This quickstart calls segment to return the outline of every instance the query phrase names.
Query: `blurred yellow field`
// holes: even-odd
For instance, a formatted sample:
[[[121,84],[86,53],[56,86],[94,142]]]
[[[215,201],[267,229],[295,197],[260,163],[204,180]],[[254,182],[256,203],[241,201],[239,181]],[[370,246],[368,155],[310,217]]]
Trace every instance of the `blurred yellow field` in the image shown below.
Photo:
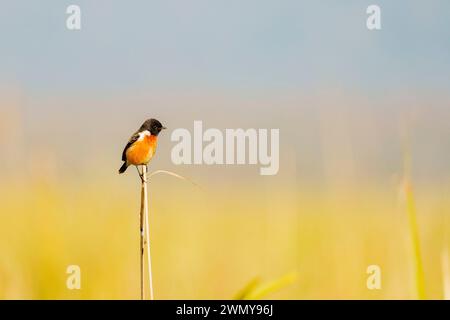
[[[381,192],[368,189],[350,190],[344,195],[288,190],[254,190],[242,197],[242,190],[208,192],[169,177],[156,177],[150,184],[151,238],[155,294],[157,299],[231,299],[249,282],[256,277],[267,282],[295,272],[295,280],[263,297],[278,299],[386,299],[415,298],[414,265],[406,210],[400,188],[393,185]],[[57,184],[50,181],[32,180],[1,187],[1,224],[0,298],[51,299],[137,299],[139,290],[138,223],[138,179],[136,175],[136,186],[126,184],[126,192],[118,179]],[[443,298],[443,283],[441,265],[441,252],[446,246],[445,234],[449,231],[444,215],[450,208],[449,200],[433,196],[433,190],[420,190],[417,201],[427,298]],[[382,271],[382,290],[368,290],[366,286],[366,267],[373,264],[379,265]],[[66,286],[66,267],[72,264],[80,265],[82,275],[81,290],[68,290]]]

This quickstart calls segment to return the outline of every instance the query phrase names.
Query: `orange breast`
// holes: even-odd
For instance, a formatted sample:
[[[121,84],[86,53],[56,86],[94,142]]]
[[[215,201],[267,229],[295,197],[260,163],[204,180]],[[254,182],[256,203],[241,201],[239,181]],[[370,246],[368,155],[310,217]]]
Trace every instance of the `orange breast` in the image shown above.
[[[126,152],[127,162],[133,165],[141,165],[146,164],[150,161],[154,154],[156,150],[157,144],[157,137],[152,135],[148,136],[145,136],[144,139],[136,141],[132,146],[128,148]]]

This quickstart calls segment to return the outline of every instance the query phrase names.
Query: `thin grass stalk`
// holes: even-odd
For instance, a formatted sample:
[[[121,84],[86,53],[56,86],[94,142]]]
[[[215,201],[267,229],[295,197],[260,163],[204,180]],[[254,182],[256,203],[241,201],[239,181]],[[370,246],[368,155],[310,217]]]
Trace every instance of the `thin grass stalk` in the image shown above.
[[[297,280],[297,272],[291,272],[279,278],[269,282],[261,284],[258,278],[253,279],[250,283],[235,296],[235,299],[244,300],[254,300],[261,299],[269,294],[273,293],[293,283]]]
[[[148,173],[148,178],[150,178],[155,175],[160,174],[166,174],[177,178],[181,180],[185,180],[185,181],[189,182],[195,186],[201,189],[200,186],[191,180],[181,175],[175,173],[171,171],[165,170],[158,170],[154,171],[149,174]]]
[[[140,221],[140,299],[143,300],[145,295],[144,288],[144,221],[145,213],[147,205],[147,186],[146,179],[144,174],[146,171],[146,166],[143,166],[143,171],[142,176],[144,177],[141,182],[141,202],[139,219]]]
[[[144,205],[144,214],[145,224],[146,236],[145,234],[146,239],[145,241],[147,249],[147,258],[148,276],[149,282],[150,300],[154,300],[153,280],[152,271],[151,250],[150,242],[149,221],[148,201],[147,182],[147,175],[146,166],[143,166],[143,180],[145,196]]]
[[[443,294],[444,300],[450,300],[450,264],[448,252],[448,250],[446,247],[442,250],[441,257],[442,276],[443,282]]]
[[[259,277],[255,277],[244,287],[236,294],[235,295],[233,299],[236,300],[243,300],[251,293],[260,285],[261,281]]]
[[[154,300],[153,280],[152,271],[151,249],[150,242],[150,225],[149,221],[148,198],[147,185],[148,179],[154,175],[159,174],[166,174],[170,175],[179,179],[188,181],[197,186],[194,182],[182,176],[170,171],[164,170],[157,170],[149,174],[147,172],[147,168],[144,164],[142,167],[142,177],[141,200],[140,223],[140,236],[141,258],[141,300],[145,299],[144,290],[144,243],[147,250],[147,258],[148,276],[149,284],[150,300]],[[145,239],[144,236],[144,231],[143,229],[145,223]]]
[[[416,294],[416,298],[421,300],[426,299],[425,286],[425,279],[423,265],[421,256],[421,252],[419,230],[417,220],[417,216],[415,198],[411,181],[412,161],[410,135],[408,127],[404,127],[403,136],[403,146],[404,178],[403,189],[405,196],[406,208],[409,225],[409,230],[412,247],[414,264],[414,275]]]
[[[423,266],[421,256],[420,240],[417,221],[417,217],[415,201],[413,191],[411,185],[406,181],[405,185],[406,203],[409,223],[410,235],[412,243],[415,269],[415,281],[417,294],[417,298],[422,300],[426,299],[425,288],[425,283]]]

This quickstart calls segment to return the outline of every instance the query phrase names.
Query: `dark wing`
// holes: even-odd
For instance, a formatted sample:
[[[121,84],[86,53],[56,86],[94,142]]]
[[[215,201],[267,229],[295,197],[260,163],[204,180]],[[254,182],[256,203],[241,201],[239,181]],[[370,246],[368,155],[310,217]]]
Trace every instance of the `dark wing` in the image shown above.
[[[123,151],[122,156],[122,161],[126,161],[126,152],[129,147],[135,142],[139,139],[139,132],[136,132],[129,140]]]

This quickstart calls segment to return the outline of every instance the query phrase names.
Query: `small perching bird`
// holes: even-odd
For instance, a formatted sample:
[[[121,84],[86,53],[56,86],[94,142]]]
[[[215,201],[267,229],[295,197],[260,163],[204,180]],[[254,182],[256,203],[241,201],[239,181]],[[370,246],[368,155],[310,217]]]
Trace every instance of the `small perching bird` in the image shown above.
[[[144,239],[144,231],[146,231],[147,244],[148,270],[148,274],[150,293],[150,300],[154,299],[151,265],[151,259],[149,239],[148,198],[147,193],[147,166],[155,154],[157,145],[157,138],[159,134],[165,128],[157,119],[147,119],[142,125],[137,132],[132,135],[125,147],[122,154],[123,165],[119,168],[119,174],[124,173],[130,165],[135,165],[141,179],[141,198],[140,223],[140,227],[139,231],[140,237],[140,296],[142,301],[145,295],[144,290]],[[142,174],[140,171],[138,166],[142,166]],[[144,230],[144,221],[146,225],[146,230]]]
[[[119,174],[123,174],[130,165],[134,165],[137,167],[141,165],[147,165],[155,154],[157,145],[157,138],[160,132],[164,129],[167,129],[161,123],[161,122],[155,119],[147,119],[142,125],[137,132],[132,135],[124,149],[122,155],[122,161],[125,161],[119,170]],[[139,173],[142,179],[140,171]]]

